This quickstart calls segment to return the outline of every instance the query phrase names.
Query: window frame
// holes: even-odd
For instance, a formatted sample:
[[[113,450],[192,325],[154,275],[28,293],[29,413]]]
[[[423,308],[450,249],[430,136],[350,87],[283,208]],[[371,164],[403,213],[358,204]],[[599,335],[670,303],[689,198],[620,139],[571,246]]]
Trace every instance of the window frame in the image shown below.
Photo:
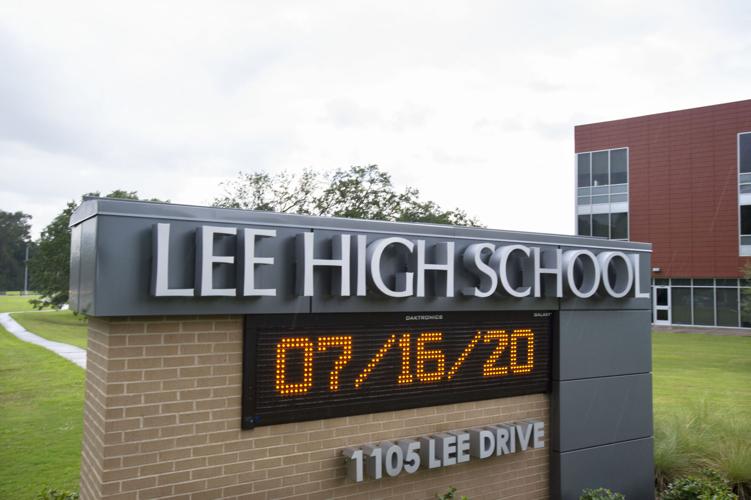
[[[684,326],[704,328],[735,329],[741,328],[747,330],[751,329],[751,326],[743,326],[743,310],[742,306],[743,294],[743,289],[751,289],[751,283],[745,283],[743,278],[653,278],[651,279],[652,293],[654,293],[654,287],[659,286],[668,286],[671,297],[671,308],[670,317],[672,326]],[[734,290],[736,294],[738,311],[737,312],[737,326],[723,326],[719,325],[719,314],[717,304],[718,289],[727,289]],[[714,325],[698,325],[695,321],[694,301],[695,289],[712,289]],[[672,293],[674,288],[680,288],[690,290],[689,296],[690,300],[691,323],[680,323],[673,321],[673,309]],[[735,280],[735,284],[720,284],[717,280]],[[695,284],[699,280],[711,280],[713,284]],[[674,281],[683,281],[685,280],[689,281],[686,283],[674,283]],[[657,280],[664,280],[666,283],[657,284]],[[654,304],[652,313],[654,316]]]
[[[575,204],[574,217],[575,235],[583,237],[592,237],[592,227],[591,216],[595,214],[591,211],[592,204],[591,199],[592,195],[590,191],[590,203],[582,206],[589,206],[590,224],[590,235],[579,235],[579,230],[578,219],[579,215],[586,215],[579,213],[578,159],[580,154],[590,154],[590,185],[585,187],[592,188],[592,154],[600,152],[608,152],[608,177],[611,178],[611,151],[616,150],[625,150],[626,154],[626,183],[611,184],[603,185],[608,187],[608,213],[610,221],[612,213],[625,213],[621,211],[614,212],[612,208],[613,201],[611,201],[613,194],[625,194],[623,193],[611,193],[611,186],[625,186],[626,201],[617,203],[627,203],[626,213],[628,218],[627,234],[625,239],[620,239],[613,240],[610,236],[612,231],[609,223],[608,228],[608,240],[617,241],[630,241],[631,235],[630,200],[630,146],[620,146],[596,150],[575,152],[574,157],[574,206]]]
[[[741,201],[741,160],[741,136],[747,135],[751,135],[751,131],[747,131],[743,132],[738,132],[736,137],[737,183],[736,193],[738,197],[738,206],[737,210],[738,226],[738,245],[739,257],[751,257],[751,248],[744,253],[742,242],[742,238],[744,235],[742,233],[741,207],[751,205],[751,204],[742,204]],[[745,182],[744,181],[743,185],[750,184]],[[751,245],[746,245],[746,247],[751,247]],[[751,235],[745,235],[746,236],[751,236]]]

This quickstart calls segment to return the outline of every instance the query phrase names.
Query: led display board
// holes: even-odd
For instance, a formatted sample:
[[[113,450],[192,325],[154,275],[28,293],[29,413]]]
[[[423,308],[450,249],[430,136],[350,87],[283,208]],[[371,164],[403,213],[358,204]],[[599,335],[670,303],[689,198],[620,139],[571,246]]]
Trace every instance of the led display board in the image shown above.
[[[545,392],[550,391],[553,312],[446,312],[442,313],[404,313],[285,315],[246,315],[244,343],[242,421],[243,428],[452,403]]]

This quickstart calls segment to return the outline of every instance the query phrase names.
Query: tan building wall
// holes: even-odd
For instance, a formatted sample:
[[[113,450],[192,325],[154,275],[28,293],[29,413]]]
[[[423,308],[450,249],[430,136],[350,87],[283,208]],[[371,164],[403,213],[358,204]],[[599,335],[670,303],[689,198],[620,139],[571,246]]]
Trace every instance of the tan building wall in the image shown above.
[[[434,470],[419,470],[414,474],[355,483],[346,479],[341,449],[348,446],[523,419],[542,419],[549,429],[549,396],[534,395],[263,427],[241,431],[242,317],[118,318],[90,318],[81,479],[82,499],[211,498],[244,498],[275,499],[291,497],[317,499],[342,498],[378,498],[429,499],[453,486],[472,500],[508,498],[548,498],[550,453],[547,435],[545,448]]]

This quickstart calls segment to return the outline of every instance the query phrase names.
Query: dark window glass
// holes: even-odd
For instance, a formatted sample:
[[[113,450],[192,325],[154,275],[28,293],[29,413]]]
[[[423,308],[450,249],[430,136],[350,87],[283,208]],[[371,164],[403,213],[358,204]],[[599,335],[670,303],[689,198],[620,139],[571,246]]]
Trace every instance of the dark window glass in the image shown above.
[[[743,205],[740,207],[741,215],[741,235],[747,235],[751,234],[751,205]]]
[[[677,324],[691,324],[691,292],[690,288],[671,288],[672,310],[672,323]]]
[[[668,306],[668,288],[656,288],[655,292],[656,294],[656,306]]]
[[[693,281],[693,285],[696,286],[714,286],[714,280],[712,279],[694,279]]]
[[[657,310],[656,313],[657,314],[656,319],[659,321],[667,321],[668,319],[668,311],[663,309],[661,310]]]
[[[738,327],[738,288],[717,288],[716,291],[717,322],[718,326]]]
[[[693,302],[694,324],[699,325],[714,325],[714,294],[712,288],[693,288]]]
[[[608,151],[592,153],[592,185],[596,186],[609,184],[608,163]]]
[[[751,172],[751,133],[746,134],[739,135],[739,162],[740,172],[745,173]]]
[[[591,230],[590,215],[578,215],[578,230],[577,234],[583,236],[591,236]]]
[[[627,149],[618,149],[616,150],[611,150],[610,155],[610,184],[620,184],[628,182],[627,169]]]
[[[590,186],[590,153],[583,153],[578,155],[577,169],[578,181],[578,187],[583,187]]]
[[[747,307],[741,307],[741,327],[751,327],[751,308]],[[741,288],[741,304],[748,302],[746,301],[751,301],[751,289],[747,288]],[[740,280],[743,281],[749,281],[747,280]]]
[[[736,287],[737,285],[737,279],[722,279],[718,278],[717,280],[716,278],[716,285],[719,286],[731,286]]]
[[[612,213],[611,216],[611,239],[628,239],[628,213]]]
[[[674,286],[690,286],[691,284],[691,280],[689,279],[678,279],[674,278],[672,279],[671,280],[671,284]]]
[[[592,236],[600,237],[609,238],[609,214],[592,214]]]
[[[669,284],[669,280],[667,279],[661,278],[657,278],[654,280],[654,284],[657,285],[667,285]]]

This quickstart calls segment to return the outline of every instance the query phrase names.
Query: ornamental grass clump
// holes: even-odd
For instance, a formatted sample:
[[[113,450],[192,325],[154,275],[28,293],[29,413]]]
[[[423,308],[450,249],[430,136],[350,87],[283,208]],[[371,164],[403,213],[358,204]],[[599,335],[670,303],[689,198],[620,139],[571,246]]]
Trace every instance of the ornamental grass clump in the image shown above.
[[[716,476],[727,483],[739,500],[751,500],[751,419],[746,415],[713,412],[711,407],[703,401],[685,411],[677,414],[657,418],[655,424],[655,466],[656,486],[658,491],[668,491],[668,485],[682,478],[692,477],[696,479]]]
[[[751,436],[744,439],[739,437],[734,438],[726,438],[722,441],[718,443],[718,448],[707,458],[707,464],[720,473],[729,483],[740,500],[751,500],[751,441]]]
[[[686,413],[682,413],[657,419],[655,423],[655,448],[654,452],[656,485],[659,492],[664,490],[670,482],[700,469],[702,457],[700,440],[704,437],[705,430],[698,418]]]

